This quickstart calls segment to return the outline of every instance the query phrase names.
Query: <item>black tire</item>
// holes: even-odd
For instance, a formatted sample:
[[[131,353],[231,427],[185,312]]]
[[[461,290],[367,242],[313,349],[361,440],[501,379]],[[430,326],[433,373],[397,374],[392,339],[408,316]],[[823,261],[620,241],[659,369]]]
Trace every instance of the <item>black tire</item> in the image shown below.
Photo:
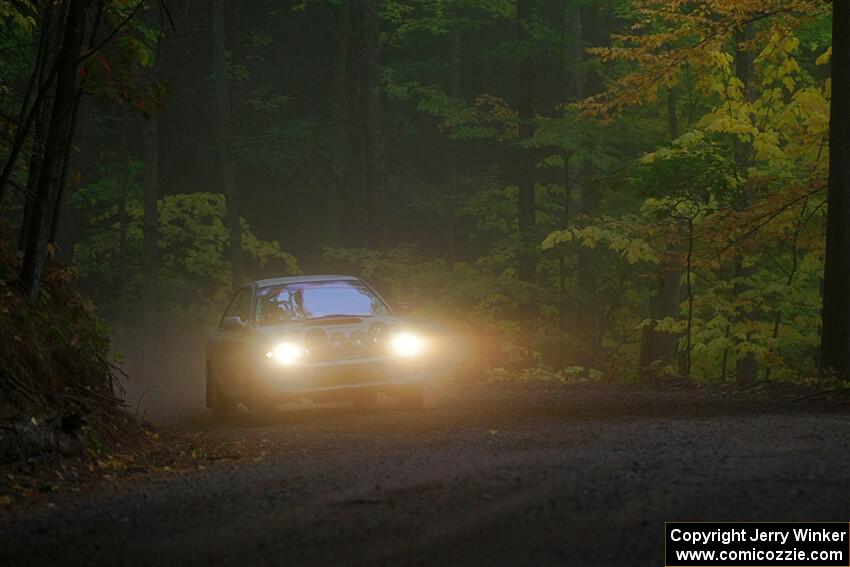
[[[255,423],[262,424],[266,422],[273,421],[278,414],[277,409],[280,404],[280,400],[275,397],[263,384],[257,377],[251,377],[251,384],[250,399],[247,405],[251,412]]]
[[[213,378],[211,374],[210,366],[208,361],[206,366],[205,377],[205,404],[208,409],[213,409],[215,402],[215,396]]]
[[[400,388],[396,396],[398,401],[398,407],[403,410],[422,410],[424,403],[424,388],[422,384],[412,384]]]
[[[356,411],[361,412],[367,412],[374,411],[377,405],[377,392],[373,391],[364,391],[362,392],[357,392],[352,399],[353,405]]]
[[[213,372],[207,367],[207,407],[212,410],[214,420],[220,422],[228,422],[234,419],[238,412],[238,405],[236,401],[222,395],[221,390]]]

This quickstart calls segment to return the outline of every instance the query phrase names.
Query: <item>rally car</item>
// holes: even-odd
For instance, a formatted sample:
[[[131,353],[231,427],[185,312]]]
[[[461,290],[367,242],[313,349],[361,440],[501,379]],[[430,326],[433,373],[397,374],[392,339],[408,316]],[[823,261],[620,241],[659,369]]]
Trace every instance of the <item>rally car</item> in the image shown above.
[[[235,292],[217,327],[208,339],[206,366],[206,405],[219,417],[231,416],[240,403],[256,414],[268,414],[288,400],[310,399],[318,402],[350,401],[363,410],[375,406],[379,391],[397,399],[400,406],[407,409],[422,408],[424,377],[422,358],[427,346],[424,338],[413,332],[374,289],[356,277],[341,275],[313,275],[259,280],[244,285]]]

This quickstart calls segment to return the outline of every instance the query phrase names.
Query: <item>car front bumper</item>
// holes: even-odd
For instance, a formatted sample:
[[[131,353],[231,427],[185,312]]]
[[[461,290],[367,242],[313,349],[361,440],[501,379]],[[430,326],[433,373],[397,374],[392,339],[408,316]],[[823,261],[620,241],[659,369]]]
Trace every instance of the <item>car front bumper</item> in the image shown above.
[[[425,368],[421,362],[401,360],[388,357],[367,358],[295,364],[286,366],[271,364],[261,369],[259,373],[259,381],[266,393],[286,397],[322,393],[342,393],[358,389],[389,390],[395,387],[419,383],[425,380]]]

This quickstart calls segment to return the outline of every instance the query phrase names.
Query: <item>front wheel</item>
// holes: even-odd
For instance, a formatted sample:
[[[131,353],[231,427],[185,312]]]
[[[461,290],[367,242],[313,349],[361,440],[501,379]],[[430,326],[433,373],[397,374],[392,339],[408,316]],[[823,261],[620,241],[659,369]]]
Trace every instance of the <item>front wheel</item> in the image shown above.
[[[248,405],[255,419],[259,423],[273,421],[278,414],[277,408],[280,404],[280,400],[274,396],[274,394],[266,389],[261,382],[254,378],[252,382],[250,401]]]
[[[207,407],[211,409],[215,420],[222,422],[232,420],[238,412],[238,406],[237,402],[222,394],[221,388],[215,376],[208,367],[207,372]]]
[[[421,384],[414,384],[401,387],[396,395],[398,402],[399,408],[405,410],[420,410],[423,408],[424,396],[424,386]]]

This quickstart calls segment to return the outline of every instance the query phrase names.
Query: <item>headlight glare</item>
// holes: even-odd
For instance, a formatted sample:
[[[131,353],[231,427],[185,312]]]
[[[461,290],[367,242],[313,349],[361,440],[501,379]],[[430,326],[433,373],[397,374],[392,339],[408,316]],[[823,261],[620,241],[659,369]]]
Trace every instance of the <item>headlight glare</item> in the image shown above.
[[[271,350],[266,353],[267,358],[271,359],[279,364],[288,365],[294,364],[299,359],[303,357],[308,352],[303,347],[290,343],[280,343]]]
[[[418,355],[424,350],[424,341],[419,337],[411,333],[403,332],[393,337],[391,341],[391,347],[394,353],[403,357],[410,357]]]

